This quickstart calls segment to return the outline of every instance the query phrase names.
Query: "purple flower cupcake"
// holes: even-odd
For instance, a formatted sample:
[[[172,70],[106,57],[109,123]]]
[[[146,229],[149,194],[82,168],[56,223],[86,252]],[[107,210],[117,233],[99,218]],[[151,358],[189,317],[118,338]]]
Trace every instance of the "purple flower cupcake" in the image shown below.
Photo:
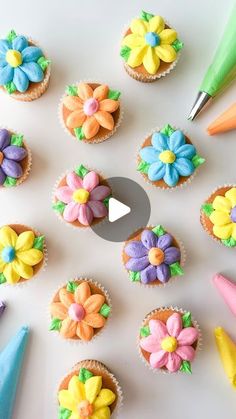
[[[29,149],[24,142],[23,135],[18,134],[4,128],[0,128],[0,186],[3,187],[17,186],[25,180],[29,174],[31,167],[31,153]]]
[[[184,263],[185,255],[184,249],[181,246],[173,236],[164,230],[164,229],[160,224],[155,227],[148,227],[140,229],[129,237],[124,246],[122,257],[124,265],[129,274],[129,277],[131,281],[153,286],[166,284],[172,277],[183,275],[183,271],[182,267]]]

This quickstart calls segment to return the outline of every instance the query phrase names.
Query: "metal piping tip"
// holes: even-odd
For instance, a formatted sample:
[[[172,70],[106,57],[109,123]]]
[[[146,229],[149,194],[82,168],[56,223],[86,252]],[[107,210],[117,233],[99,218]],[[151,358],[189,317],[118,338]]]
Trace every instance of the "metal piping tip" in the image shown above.
[[[194,120],[197,115],[201,112],[212,99],[212,98],[208,93],[204,92],[199,92],[197,97],[192,108],[190,113],[188,117],[188,120]]]

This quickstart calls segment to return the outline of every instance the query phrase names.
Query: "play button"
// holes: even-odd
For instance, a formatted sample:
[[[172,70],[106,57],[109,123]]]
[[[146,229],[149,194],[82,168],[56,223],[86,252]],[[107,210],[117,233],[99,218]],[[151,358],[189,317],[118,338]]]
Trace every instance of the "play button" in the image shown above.
[[[145,227],[148,223],[151,209],[150,206],[150,202],[146,192],[138,183],[128,178],[120,177],[115,177],[107,179],[107,180],[112,190],[112,196],[109,201],[108,206],[108,217],[103,222],[93,225],[92,228],[95,233],[106,240],[114,242],[121,242],[126,240],[128,236],[141,227]]]

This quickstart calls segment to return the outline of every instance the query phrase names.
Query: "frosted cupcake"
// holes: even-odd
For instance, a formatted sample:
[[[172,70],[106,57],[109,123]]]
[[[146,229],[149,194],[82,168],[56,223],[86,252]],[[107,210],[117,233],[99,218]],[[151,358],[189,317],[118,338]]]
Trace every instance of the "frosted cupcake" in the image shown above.
[[[168,123],[164,128],[155,132],[147,137],[140,148],[138,155],[138,164],[137,169],[142,175],[146,181],[159,188],[165,189],[169,189],[181,186],[185,183],[190,181],[193,177],[197,168],[205,162],[205,159],[198,155],[195,147],[182,130],[172,128]]]
[[[50,61],[45,56],[42,50],[30,39],[22,35],[18,35],[12,30],[5,39],[0,39],[0,87],[12,97],[15,99],[23,101],[31,101],[40,97],[46,90],[49,84],[50,72]]]
[[[124,61],[124,65],[125,69],[130,76],[135,79],[142,82],[152,82],[169,73],[174,68],[178,58],[179,52],[183,48],[183,43],[178,40],[177,32],[171,28],[169,26],[161,16],[155,15],[142,11],[140,17],[132,20],[128,29],[126,30],[122,41],[120,54]]]
[[[114,134],[120,122],[121,114],[119,96],[120,98],[120,92],[115,90],[111,90],[108,85],[95,83],[88,83],[80,82],[79,84],[73,85],[67,87],[66,92],[61,101],[60,113],[62,118],[63,125],[72,136],[84,142],[91,143],[96,143],[103,142]]]

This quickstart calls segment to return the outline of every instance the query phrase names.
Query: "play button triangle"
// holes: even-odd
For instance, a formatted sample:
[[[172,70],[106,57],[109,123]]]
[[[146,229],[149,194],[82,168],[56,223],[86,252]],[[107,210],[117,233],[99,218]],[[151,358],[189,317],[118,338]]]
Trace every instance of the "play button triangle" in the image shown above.
[[[131,208],[118,200],[114,198],[110,198],[109,200],[108,211],[108,218],[110,222],[114,222],[123,217],[131,212]]]

